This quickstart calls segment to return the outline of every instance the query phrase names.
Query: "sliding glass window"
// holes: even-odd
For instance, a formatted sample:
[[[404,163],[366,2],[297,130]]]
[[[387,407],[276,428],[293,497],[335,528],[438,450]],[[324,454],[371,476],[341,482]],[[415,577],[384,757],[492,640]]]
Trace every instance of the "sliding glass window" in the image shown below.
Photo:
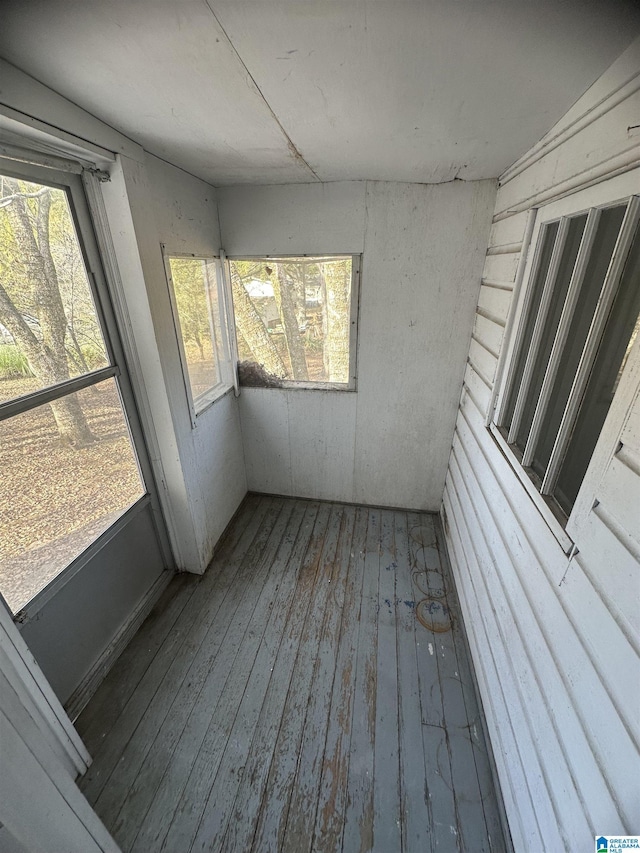
[[[65,569],[146,492],[121,397],[119,375],[92,275],[89,271],[82,238],[69,184],[50,184],[7,173],[0,175],[0,593],[15,614]],[[78,178],[75,191],[83,191]]]

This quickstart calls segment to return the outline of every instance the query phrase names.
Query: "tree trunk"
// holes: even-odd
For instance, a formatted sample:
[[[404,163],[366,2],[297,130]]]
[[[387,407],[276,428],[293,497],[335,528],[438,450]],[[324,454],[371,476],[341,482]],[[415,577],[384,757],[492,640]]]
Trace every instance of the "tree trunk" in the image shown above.
[[[328,381],[345,383],[349,381],[350,306],[350,282],[347,262],[333,262],[321,265],[321,273],[324,281],[326,322],[324,349],[325,365],[328,375]]]
[[[45,191],[38,195],[35,235],[26,201],[20,194],[18,181],[5,178],[5,184],[15,197],[5,210],[13,230],[20,262],[32,287],[42,335],[40,342],[13,304],[5,289],[0,287],[0,317],[28,361],[32,371],[45,387],[64,382],[70,378],[65,342],[67,324],[56,271],[50,249],[49,235],[50,191]],[[82,447],[95,440],[76,396],[71,395],[50,403],[62,442]]]
[[[269,274],[274,290],[276,300],[285,332],[285,336],[291,364],[294,380],[308,380],[308,374],[303,339],[300,333],[298,321],[296,314],[296,306],[291,285],[287,277],[282,264],[277,264],[276,269]]]
[[[231,268],[231,277],[235,319],[238,330],[246,342],[255,359],[269,374],[280,379],[285,378],[287,374],[286,367],[260,316],[247,293],[237,272]]]
[[[292,292],[299,327],[306,323],[307,318],[306,309],[306,269],[304,264],[291,264],[286,267],[292,286]]]

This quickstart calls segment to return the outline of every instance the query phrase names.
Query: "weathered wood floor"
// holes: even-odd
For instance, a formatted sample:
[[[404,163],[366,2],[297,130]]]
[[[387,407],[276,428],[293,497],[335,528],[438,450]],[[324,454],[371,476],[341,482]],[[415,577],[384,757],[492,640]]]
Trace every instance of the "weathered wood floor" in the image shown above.
[[[473,688],[436,519],[429,515],[249,495],[227,535],[210,571],[203,577],[178,576],[76,723],[95,761],[80,786],[122,848],[139,853],[206,851],[327,851],[473,852],[505,849]]]

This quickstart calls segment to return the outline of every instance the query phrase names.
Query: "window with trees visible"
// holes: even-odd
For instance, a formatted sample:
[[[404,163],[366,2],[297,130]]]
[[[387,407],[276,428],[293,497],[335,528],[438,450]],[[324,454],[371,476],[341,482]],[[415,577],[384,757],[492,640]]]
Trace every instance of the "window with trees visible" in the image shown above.
[[[586,473],[630,351],[639,331],[640,299],[640,196],[606,206],[596,207],[540,223],[528,284],[524,296],[514,351],[507,370],[505,387],[496,421],[502,435],[528,475],[562,522],[569,517]]]
[[[81,239],[75,200],[84,197],[78,176],[59,175],[59,184],[22,178],[19,172],[0,174],[0,592],[14,613],[26,605],[146,492],[121,399],[121,376],[105,321],[105,301],[97,298],[96,284],[97,264],[88,273],[86,242]]]
[[[308,257],[272,257],[236,259],[229,261],[238,349],[240,383],[249,386],[274,387],[320,387],[340,389],[354,389],[356,377],[355,373],[359,261],[357,256],[329,256]]]
[[[219,258],[164,253],[179,344],[188,399],[194,417],[202,411],[232,384],[232,377],[228,342],[222,269]]]

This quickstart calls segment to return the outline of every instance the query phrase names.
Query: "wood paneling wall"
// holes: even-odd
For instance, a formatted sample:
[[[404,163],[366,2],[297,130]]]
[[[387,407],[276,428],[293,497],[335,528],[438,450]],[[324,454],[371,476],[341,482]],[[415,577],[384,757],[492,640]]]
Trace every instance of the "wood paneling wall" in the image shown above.
[[[447,463],[495,197],[495,181],[480,181],[453,181],[438,185],[385,182],[343,182],[255,187],[228,187],[218,190],[222,241],[229,256],[270,254],[363,253],[358,335],[357,392],[244,388],[239,401],[248,486],[253,491],[351,502],[437,511],[441,502]]]

